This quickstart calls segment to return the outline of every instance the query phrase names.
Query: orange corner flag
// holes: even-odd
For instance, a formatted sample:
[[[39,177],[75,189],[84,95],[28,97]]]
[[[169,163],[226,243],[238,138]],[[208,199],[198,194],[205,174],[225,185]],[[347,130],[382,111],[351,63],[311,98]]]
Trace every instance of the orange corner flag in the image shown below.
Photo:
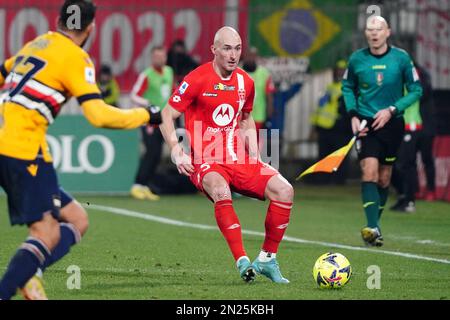
[[[321,172],[330,173],[336,171],[352,147],[357,137],[353,137],[349,143],[345,146],[340,148],[316,163],[300,174],[296,179],[297,181],[305,175],[312,173]]]
[[[296,179],[296,181],[308,174],[313,173],[320,172],[331,173],[337,171],[340,165],[352,147],[356,140],[361,130],[363,130],[367,123],[364,119],[360,124],[359,130],[355,134],[347,145],[335,151],[310,167],[306,170],[301,173]]]

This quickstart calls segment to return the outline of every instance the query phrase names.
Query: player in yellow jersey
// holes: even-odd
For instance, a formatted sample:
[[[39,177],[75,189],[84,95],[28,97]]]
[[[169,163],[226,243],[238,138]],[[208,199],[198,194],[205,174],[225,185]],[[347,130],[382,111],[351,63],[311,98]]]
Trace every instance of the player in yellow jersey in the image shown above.
[[[76,97],[87,120],[96,127],[123,129],[136,128],[146,123],[158,125],[162,122],[158,107],[153,106],[123,110],[107,105],[101,98],[99,89],[96,84],[94,66],[89,56],[82,48],[93,29],[96,8],[92,2],[83,0],[66,0],[61,8],[57,32],[49,32],[38,37],[24,46],[16,55],[0,63],[0,85],[8,91],[3,103],[0,107],[3,124],[0,128],[0,185],[7,194],[10,219],[12,225],[25,224],[29,227],[29,236],[12,258],[0,282],[0,299],[10,299],[20,288],[26,299],[47,299],[40,278],[35,275],[60,259],[68,253],[71,246],[79,242],[88,227],[88,217],[82,206],[59,186],[56,174],[45,138],[48,127],[56,118],[63,103],[70,97]]]

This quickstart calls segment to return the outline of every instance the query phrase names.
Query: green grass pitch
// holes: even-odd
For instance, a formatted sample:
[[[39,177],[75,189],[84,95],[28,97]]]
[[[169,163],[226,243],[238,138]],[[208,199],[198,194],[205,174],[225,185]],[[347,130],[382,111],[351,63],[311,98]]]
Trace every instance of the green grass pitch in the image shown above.
[[[260,276],[250,286],[240,279],[232,257],[220,232],[216,227],[212,204],[202,195],[178,196],[163,196],[159,202],[136,201],[128,197],[97,197],[89,196],[77,197],[86,206],[90,219],[90,229],[80,244],[72,249],[70,254],[46,271],[44,278],[47,293],[50,299],[213,299],[262,299],[285,299],[289,300],[320,299],[450,299],[450,203],[418,201],[416,214],[402,214],[386,210],[381,221],[385,245],[381,248],[365,248],[358,232],[365,222],[358,186],[340,187],[323,187],[301,186],[296,188],[296,195],[290,223],[286,234],[293,241],[283,241],[277,256],[283,275],[292,281],[287,285],[277,285]],[[320,290],[312,279],[312,268],[316,259],[328,250],[343,253],[353,265],[352,279],[344,288],[337,290]],[[244,230],[258,232],[244,234],[244,243],[251,260],[257,255],[263,240],[259,233],[264,232],[264,219],[268,203],[239,197],[233,201]],[[0,240],[0,267],[2,274],[11,256],[26,236],[26,227],[10,227],[6,211],[6,198],[0,195]],[[115,214],[95,206],[126,209],[128,214],[136,212],[168,219],[157,221]],[[381,289],[368,289],[368,267],[377,265],[381,272]],[[81,289],[68,289],[67,282],[71,282],[67,268],[72,265],[79,266],[81,274]],[[392,195],[387,207],[393,203]]]

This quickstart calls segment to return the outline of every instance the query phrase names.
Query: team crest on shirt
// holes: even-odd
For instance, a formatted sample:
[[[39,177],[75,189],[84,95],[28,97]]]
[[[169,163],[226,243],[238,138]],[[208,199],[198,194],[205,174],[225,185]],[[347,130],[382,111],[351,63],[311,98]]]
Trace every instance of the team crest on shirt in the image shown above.
[[[378,72],[376,73],[376,77],[377,85],[380,86],[384,83],[383,82],[384,76],[382,72]]]
[[[246,92],[244,88],[240,88],[238,91],[239,100],[242,102],[244,102],[246,98]]]
[[[212,116],[214,123],[218,125],[219,126],[225,126],[229,124],[233,119],[235,114],[235,112],[232,106],[228,104],[222,104],[215,108]]]

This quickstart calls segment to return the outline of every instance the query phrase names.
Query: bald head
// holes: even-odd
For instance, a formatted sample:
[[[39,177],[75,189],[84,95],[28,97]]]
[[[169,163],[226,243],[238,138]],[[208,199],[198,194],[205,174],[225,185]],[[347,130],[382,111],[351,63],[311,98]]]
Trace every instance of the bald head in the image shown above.
[[[366,27],[367,29],[372,28],[379,28],[381,27],[386,28],[388,29],[389,27],[387,22],[384,17],[378,16],[372,16],[368,18],[366,22]]]
[[[224,26],[217,31],[214,38],[214,42],[212,46],[211,45],[211,50],[214,55],[213,65],[217,73],[223,78],[228,78],[237,67],[240,59],[242,47],[242,41],[240,36],[237,31],[233,28],[228,26]]]
[[[233,28],[228,26],[224,26],[217,31],[214,37],[214,45],[216,48],[228,42],[236,43],[237,42],[241,43],[241,38],[238,32]]]

